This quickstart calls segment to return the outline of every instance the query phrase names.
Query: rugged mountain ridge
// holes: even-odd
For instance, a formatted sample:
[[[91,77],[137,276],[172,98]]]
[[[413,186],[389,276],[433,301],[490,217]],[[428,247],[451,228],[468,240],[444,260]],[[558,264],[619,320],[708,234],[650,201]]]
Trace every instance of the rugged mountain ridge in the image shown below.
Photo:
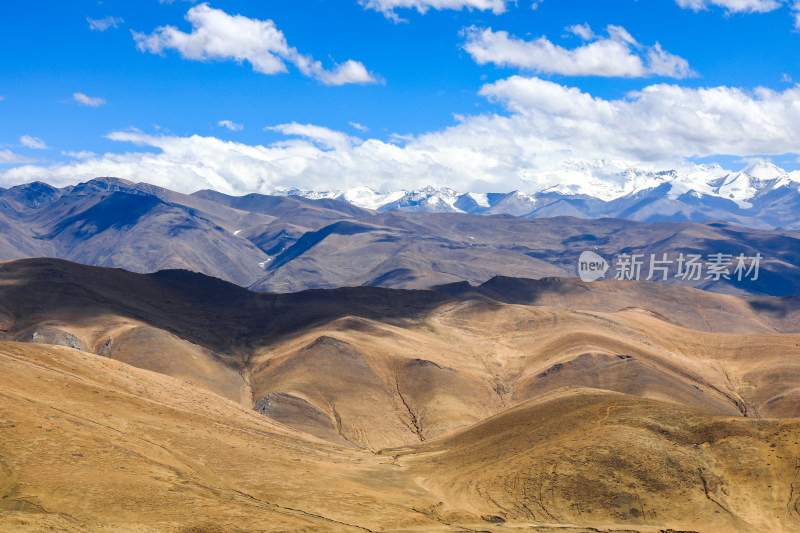
[[[795,489],[800,443],[800,305],[795,298],[741,297],[647,282],[495,278],[475,288],[464,282],[415,291],[357,286],[292,294],[259,294],[201,274],[174,270],[145,275],[38,258],[0,264],[0,429],[0,529],[76,531],[102,529],[325,531],[501,531],[533,528],[540,531],[794,531],[799,519],[800,498]]]
[[[0,259],[7,260],[31,257],[56,257],[92,265],[123,268],[140,273],[179,268],[200,272],[260,291],[277,292],[362,285],[413,289],[466,280],[476,286],[496,276],[532,278],[578,276],[578,260],[583,251],[593,251],[606,259],[611,267],[606,277],[618,275],[614,261],[622,254],[640,254],[643,259],[641,278],[647,278],[652,258],[661,258],[666,253],[673,264],[681,254],[699,255],[705,260],[718,253],[751,258],[761,254],[758,278],[749,281],[703,276],[686,281],[672,272],[662,281],[715,291],[785,296],[800,294],[800,234],[792,231],[756,230],[712,220],[703,224],[664,221],[649,223],[609,218],[590,220],[575,217],[527,218],[505,214],[485,215],[400,210],[378,211],[363,209],[338,200],[252,194],[238,198],[207,190],[187,195],[146,184],[102,177],[76,186],[59,189],[38,182],[0,191]]]
[[[331,198],[378,211],[400,210],[411,211],[464,213],[485,215],[504,214],[532,218],[567,216],[582,218],[620,218],[645,222],[664,221],[687,221],[700,223],[713,219],[760,229],[800,229],[800,172],[789,173],[771,163],[755,162],[737,172],[726,172],[718,167],[696,167],[692,172],[678,171],[651,172],[638,169],[602,169],[602,179],[597,178],[598,168],[576,169],[565,174],[561,185],[525,192],[489,193],[461,192],[445,187],[430,186],[419,189],[380,193],[368,187],[359,187],[344,191],[325,192],[279,189],[275,193],[316,199]]]

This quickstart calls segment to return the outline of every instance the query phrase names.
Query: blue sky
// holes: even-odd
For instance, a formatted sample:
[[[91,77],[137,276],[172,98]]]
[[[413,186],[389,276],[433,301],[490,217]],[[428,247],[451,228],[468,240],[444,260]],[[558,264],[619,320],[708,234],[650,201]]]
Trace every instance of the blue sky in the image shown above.
[[[333,0],[174,2],[109,0],[57,2],[31,0],[4,4],[0,27],[0,187],[39,178],[62,185],[108,174],[190,191],[207,186],[242,193],[285,187],[332,189],[364,184],[385,190],[434,182],[462,188],[501,190],[519,188],[521,175],[546,185],[550,175],[578,161],[614,160],[619,164],[661,169],[703,161],[738,170],[754,157],[768,158],[790,171],[797,169],[800,144],[800,55],[796,5],[776,0],[618,0],[604,1],[541,0],[534,9],[530,0]]]

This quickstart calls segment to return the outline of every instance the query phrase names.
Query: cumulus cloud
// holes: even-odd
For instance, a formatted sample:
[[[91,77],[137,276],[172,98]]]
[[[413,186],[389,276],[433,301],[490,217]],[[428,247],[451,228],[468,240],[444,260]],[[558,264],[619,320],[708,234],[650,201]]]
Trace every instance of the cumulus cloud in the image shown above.
[[[783,2],[776,0],[675,0],[680,7],[697,11],[707,9],[711,5],[724,8],[727,12],[736,13],[740,12],[749,13],[760,13],[769,12],[779,8],[783,5]]]
[[[773,11],[785,6],[789,6],[794,23],[795,29],[800,30],[800,0],[675,0],[680,7],[697,11],[709,9],[712,6],[723,8],[726,13],[765,13]]]
[[[694,76],[695,74],[689,66],[688,62],[684,59],[676,55],[664,51],[659,43],[657,43],[648,49],[646,54],[649,71],[653,74],[658,76],[678,78],[679,79]]]
[[[98,107],[106,104],[107,103],[105,99],[98,97],[90,97],[83,93],[77,92],[73,94],[73,100],[81,105],[93,107]]]
[[[730,87],[689,88],[668,84],[654,84],[619,99],[602,99],[574,87],[532,77],[514,76],[483,86],[480,94],[506,108],[504,113],[458,117],[456,125],[418,136],[397,137],[392,143],[372,138],[364,140],[319,125],[291,123],[268,128],[287,137],[265,146],[224,141],[214,137],[151,135],[135,130],[109,133],[109,139],[148,148],[137,152],[116,153],[47,165],[26,163],[0,172],[0,184],[13,184],[41,178],[55,184],[75,183],[88,177],[110,175],[138,181],[146,181],[188,193],[206,187],[229,193],[270,192],[279,187],[326,190],[369,185],[380,191],[416,187],[433,183],[480,192],[520,189],[530,192],[565,183],[562,170],[602,160],[653,170],[667,170],[686,165],[688,159],[722,154],[743,157],[800,154],[800,87],[794,85],[780,92],[762,88],[751,91]]]
[[[336,86],[348,84],[359,84],[376,83],[380,81],[379,79],[370,74],[362,63],[352,60],[348,60],[343,63],[338,65],[331,71],[324,70],[315,63],[309,71],[318,79],[326,85],[332,85]]]
[[[750,91],[730,87],[688,88],[665,84],[656,84],[628,94],[623,100],[608,100],[597,98],[579,90],[536,78],[513,77],[483,86],[481,94],[502,103],[515,113],[515,117],[530,125],[539,136],[568,143],[575,153],[601,153],[606,145],[611,152],[643,161],[665,159],[672,155],[687,157],[723,154],[739,155],[796,153],[800,151],[800,113],[800,87],[795,86],[782,92],[761,88]]]
[[[400,8],[411,9],[415,9],[421,14],[425,14],[429,9],[442,10],[460,10],[464,8],[485,11],[490,10],[495,14],[500,14],[506,11],[509,0],[359,0],[359,3],[367,9],[378,11],[388,18],[397,22],[401,21],[395,10]],[[534,2],[533,7],[536,8],[539,2]]]
[[[800,30],[800,0],[796,0],[791,4],[791,8],[793,12],[792,14],[794,21],[795,29]]]
[[[86,159],[90,158],[97,157],[97,153],[90,151],[62,151],[61,153],[62,155],[76,159]]]
[[[370,129],[368,127],[356,122],[355,122],[350,121],[349,124],[353,128],[362,132],[366,132]]]
[[[24,146],[31,149],[47,149],[48,147],[44,141],[40,138],[27,135],[20,136],[20,143]]]
[[[229,120],[221,120],[218,122],[218,126],[227,128],[232,131],[239,131],[243,129],[243,125]]]
[[[694,74],[686,60],[663,50],[659,43],[649,47],[640,45],[624,28],[612,25],[607,27],[607,37],[597,37],[588,25],[577,25],[567,29],[589,42],[572,50],[554,44],[543,36],[532,41],[525,41],[504,31],[494,31],[490,28],[469,27],[464,30],[466,38],[464,48],[478,64],[493,63],[500,66],[515,67],[539,73],[552,73],[573,76],[640,77],[655,75],[676,78],[686,78]]]
[[[98,31],[105,31],[112,28],[118,28],[120,24],[124,23],[124,19],[116,17],[110,16],[100,19],[94,19],[87,17],[86,19],[88,23],[91,30]]]
[[[565,29],[569,32],[580,37],[584,40],[587,41],[595,39],[597,37],[593,31],[590,27],[588,23],[578,24],[569,26]]]
[[[350,136],[344,133],[324,127],[311,124],[300,124],[294,122],[290,123],[267,127],[264,129],[279,132],[287,136],[293,136],[305,138],[317,145],[329,149],[348,149],[355,145],[363,142],[359,138]]]
[[[0,164],[17,164],[32,163],[37,160],[30,158],[14,153],[7,149],[2,149],[4,150],[0,150]]]
[[[240,63],[246,61],[250,63],[255,71],[264,74],[274,74],[287,72],[286,62],[293,64],[305,75],[314,78],[327,85],[342,85],[352,83],[374,83],[378,81],[360,62],[349,60],[328,70],[310,56],[299,53],[296,48],[289,46],[284,35],[271,20],[252,19],[241,15],[230,15],[221,10],[211,8],[205,3],[189,8],[186,17],[193,27],[192,33],[186,33],[173,26],[163,26],[148,34],[132,31],[139,51],[160,54],[169,49],[177,50],[183,58],[197,61],[220,60],[232,60]]]

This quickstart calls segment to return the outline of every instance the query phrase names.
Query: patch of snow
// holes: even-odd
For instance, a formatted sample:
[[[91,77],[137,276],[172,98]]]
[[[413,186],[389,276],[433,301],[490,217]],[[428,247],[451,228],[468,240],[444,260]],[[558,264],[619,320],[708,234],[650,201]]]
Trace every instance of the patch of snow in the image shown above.
[[[762,160],[757,160],[752,162],[741,171],[761,181],[773,180],[784,177],[787,175],[786,171],[769,162]]]
[[[360,186],[346,191],[335,198],[342,200],[358,207],[375,210],[382,206],[400,199],[406,194],[406,191],[399,191],[387,193],[380,193],[367,186]]]
[[[488,199],[488,195],[484,193],[467,193],[475,202],[478,206],[487,208],[491,206]]]
[[[754,185],[752,178],[747,172],[741,172],[729,174],[718,188],[716,192],[718,196],[729,199],[733,201],[742,208],[751,208],[753,204],[748,201],[754,197],[758,190]]]
[[[470,192],[463,193],[444,186],[431,186],[410,190],[379,192],[366,185],[336,192],[320,192],[282,189],[282,194],[301,195],[307,198],[335,198],[359,207],[377,210],[397,209],[411,211],[464,212],[455,206],[457,201],[469,199],[467,210],[472,211],[474,207],[489,209],[495,206],[500,198],[513,199],[516,206],[521,200],[532,205],[541,201],[540,196],[546,193],[559,193],[565,195],[582,195],[605,201],[609,201],[637,193],[645,194],[660,187],[667,199],[674,200],[687,193],[697,197],[717,197],[730,199],[743,208],[752,207],[759,197],[778,187],[789,186],[800,191],[800,171],[788,172],[767,161],[756,159],[739,172],[731,172],[716,164],[679,163],[671,170],[643,165],[635,165],[619,160],[575,160],[566,161],[559,168],[527,170],[519,176],[530,188],[524,192],[515,191],[507,194],[502,190],[493,194]]]

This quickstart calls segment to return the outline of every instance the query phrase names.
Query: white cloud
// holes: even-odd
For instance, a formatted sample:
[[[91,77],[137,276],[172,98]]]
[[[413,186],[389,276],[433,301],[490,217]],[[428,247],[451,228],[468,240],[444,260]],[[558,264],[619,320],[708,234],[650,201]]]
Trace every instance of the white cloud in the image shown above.
[[[675,0],[680,7],[697,11],[709,9],[710,6],[715,6],[723,8],[726,13],[765,13],[773,11],[785,6],[789,6],[796,30],[800,30],[800,0]]]
[[[360,131],[362,132],[366,132],[370,129],[368,127],[356,122],[349,122],[349,125],[355,129]]]
[[[336,131],[328,128],[310,124],[300,124],[293,122],[291,123],[268,127],[264,129],[279,132],[287,136],[296,136],[305,138],[322,147],[328,149],[347,149],[362,142],[361,139],[347,135],[342,132]]]
[[[44,141],[40,138],[27,135],[20,136],[20,143],[24,146],[28,148],[35,149],[48,149],[48,147]]]
[[[218,122],[218,126],[227,128],[232,131],[239,131],[243,129],[243,125],[229,120],[221,120]]]
[[[536,78],[515,76],[482,87],[481,94],[506,105],[514,114],[512,118],[528,124],[538,136],[553,141],[566,142],[575,154],[591,153],[598,155],[607,152],[642,161],[664,160],[672,156],[687,157],[723,154],[746,156],[755,154],[770,155],[800,152],[800,87],[792,87],[780,93],[761,87],[751,92],[729,87],[687,88],[665,84],[651,85],[620,100],[606,100],[594,97],[579,90]]]
[[[424,14],[431,8],[437,10],[460,10],[465,8],[479,10],[483,11],[490,10],[495,14],[505,13],[509,0],[359,0],[359,3],[367,9],[371,9],[381,13],[388,18],[397,22],[401,20],[395,12],[395,9],[416,9],[420,14]],[[539,2],[534,2],[533,7],[536,8]]]
[[[650,72],[656,75],[666,77],[671,77],[680,79],[694,76],[695,74],[689,66],[688,62],[684,59],[676,55],[664,51],[658,42],[647,50],[647,61]]]
[[[32,163],[37,160],[30,158],[14,153],[7,149],[3,149],[5,150],[0,150],[0,164],[19,164]]]
[[[352,60],[349,60],[336,66],[333,71],[329,71],[319,68],[311,69],[315,77],[325,84],[337,86],[354,83],[359,84],[375,83],[380,81],[379,79],[370,74],[362,63]]]
[[[622,27],[611,25],[607,27],[608,36],[604,38],[595,37],[588,25],[567,28],[585,39],[595,39],[575,49],[568,49],[554,44],[544,36],[532,41],[525,41],[502,31],[493,32],[491,28],[482,29],[473,26],[464,30],[466,37],[464,48],[478,64],[494,63],[500,66],[516,67],[542,73],[553,73],[571,76],[638,77],[653,75],[677,78],[684,78],[694,74],[685,59],[668,53],[657,43],[651,47],[642,46]]]
[[[97,154],[91,151],[62,151],[61,153],[62,155],[76,159],[86,159],[90,158],[97,157]]]
[[[588,23],[578,24],[569,26],[565,29],[569,32],[580,37],[584,40],[587,41],[595,39],[597,37],[593,31],[590,27]]]
[[[0,96],[0,101],[4,100],[5,98],[4,96]]]
[[[792,15],[794,19],[794,23],[795,29],[800,30],[800,0],[796,0],[791,4],[791,8],[793,12]]]
[[[78,92],[73,94],[73,100],[81,105],[93,107],[98,107],[106,104],[107,103],[105,99],[97,97],[90,97],[83,93]]]
[[[514,76],[483,86],[480,94],[506,107],[506,113],[458,117],[458,122],[449,128],[416,136],[397,137],[395,142],[357,138],[342,132],[311,124],[283,124],[269,128],[288,137],[265,146],[224,141],[214,137],[149,135],[136,130],[109,133],[109,139],[148,148],[137,152],[117,153],[52,164],[24,164],[0,172],[0,186],[38,179],[61,185],[82,181],[88,177],[110,175],[137,181],[144,181],[186,192],[208,187],[227,193],[271,192],[278,187],[326,190],[368,185],[380,191],[423,186],[431,183],[479,192],[540,189],[564,183],[560,170],[580,166],[580,161],[612,160],[652,170],[667,170],[685,165],[688,158],[725,154],[739,157],[800,155],[800,87],[794,85],[780,92],[762,88],[750,91],[730,87],[688,88],[666,84],[655,84],[616,100],[599,98],[578,89],[536,78]]]
[[[177,50],[183,58],[197,61],[218,60],[248,61],[256,72],[267,74],[287,72],[286,62],[292,63],[305,75],[314,78],[327,85],[341,85],[351,83],[374,83],[378,81],[360,62],[349,60],[329,70],[324,69],[321,63],[289,46],[284,35],[271,20],[257,20],[238,15],[230,15],[221,10],[211,8],[205,3],[190,8],[185,17],[193,26],[192,33],[185,33],[173,26],[161,26],[151,34],[131,32],[140,51],[158,54],[170,49]]]
[[[762,13],[772,11],[781,7],[783,2],[776,0],[675,0],[680,7],[697,11],[707,9],[711,5],[721,7],[727,11],[733,13],[743,12],[746,13]]]
[[[116,17],[110,16],[100,19],[93,19],[89,17],[86,18],[87,21],[91,30],[98,31],[105,31],[111,28],[118,28],[120,24],[124,23],[124,19]]]

